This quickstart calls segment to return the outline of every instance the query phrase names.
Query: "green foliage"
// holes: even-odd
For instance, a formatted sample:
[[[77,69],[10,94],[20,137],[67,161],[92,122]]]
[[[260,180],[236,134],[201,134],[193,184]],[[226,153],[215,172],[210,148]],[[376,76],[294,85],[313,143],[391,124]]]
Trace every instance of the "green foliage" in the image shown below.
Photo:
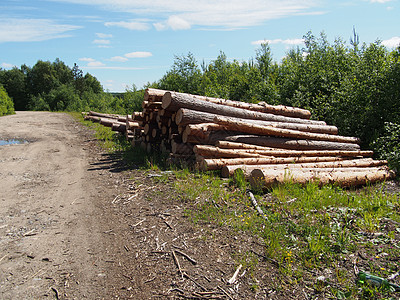
[[[6,91],[3,86],[0,85],[0,116],[9,115],[9,114],[13,114],[15,113],[13,103],[11,99],[8,95]]]
[[[388,160],[390,167],[399,172],[400,170],[400,125],[395,123],[385,123],[383,135],[376,139],[372,144],[375,150],[378,154],[380,158]]]

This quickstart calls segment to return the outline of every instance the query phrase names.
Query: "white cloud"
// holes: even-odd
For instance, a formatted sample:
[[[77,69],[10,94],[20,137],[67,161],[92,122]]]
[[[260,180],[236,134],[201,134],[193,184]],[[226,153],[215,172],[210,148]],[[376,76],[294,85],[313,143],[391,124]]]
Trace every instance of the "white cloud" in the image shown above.
[[[384,3],[392,1],[393,0],[371,0],[371,3]]]
[[[82,57],[84,58],[79,58],[79,61],[93,62],[96,60],[92,58]]]
[[[124,56],[128,58],[145,58],[153,56],[151,52],[132,52],[130,53],[126,53]]]
[[[382,44],[387,47],[390,48],[394,48],[398,46],[400,46],[400,37],[393,37],[387,40],[382,41]]]
[[[160,31],[168,29],[177,30],[186,30],[191,28],[191,24],[182,18],[174,15],[175,16],[170,16],[166,22],[162,22],[154,23],[153,25],[156,29],[156,30]]]
[[[125,28],[130,30],[145,31],[150,29],[150,25],[144,22],[134,21],[128,21],[130,22],[125,21],[122,21],[118,22],[107,22],[106,21],[105,26],[109,27],[113,26]]]
[[[104,45],[108,45],[110,44],[110,40],[102,39],[97,39],[92,42],[95,44]]]
[[[115,56],[111,58],[110,61],[119,62],[124,62],[128,61],[128,58],[120,56]]]
[[[93,61],[91,62],[90,62],[86,65],[89,67],[96,67],[94,68],[99,67],[104,67],[105,65],[105,64],[99,61]]]
[[[251,44],[256,45],[260,45],[265,43],[272,44],[277,44],[294,45],[299,45],[304,43],[304,40],[302,39],[284,39],[286,40],[280,39],[275,39],[271,40],[265,39],[263,40],[259,40],[251,42]]]
[[[248,0],[246,1],[240,0],[154,0],[150,1],[140,0],[48,0],[50,1],[59,1],[97,6],[109,11],[119,11],[153,19],[154,25],[159,31],[167,26],[172,29],[174,28],[186,29],[190,26],[198,26],[204,28],[211,28],[228,29],[249,27],[262,24],[266,21],[295,15],[315,13],[315,8],[319,7],[321,1],[317,0]],[[126,24],[131,22],[107,22],[108,26],[129,26]]]
[[[101,39],[105,39],[112,38],[113,36],[112,34],[98,33],[96,33],[97,37],[99,37]]]
[[[1,67],[7,69],[11,69],[15,67],[15,65],[8,63],[4,63],[4,61],[1,65]]]
[[[52,39],[69,37],[70,35],[65,33],[75,30],[82,28],[78,26],[62,24],[57,24],[55,21],[46,19],[24,19],[6,18],[2,18],[0,21],[0,42],[30,42],[43,41]]]

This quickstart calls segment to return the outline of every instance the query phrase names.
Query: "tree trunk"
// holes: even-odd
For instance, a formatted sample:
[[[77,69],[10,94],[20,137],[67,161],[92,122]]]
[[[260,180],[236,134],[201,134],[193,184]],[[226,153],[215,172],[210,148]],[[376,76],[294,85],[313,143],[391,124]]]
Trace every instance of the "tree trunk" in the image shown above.
[[[394,173],[386,168],[378,167],[376,168],[371,168],[365,169],[361,168],[358,170],[349,172],[343,169],[331,171],[298,170],[287,170],[283,169],[275,170],[266,170],[256,169],[251,172],[250,181],[252,187],[258,189],[266,189],[276,184],[280,184],[288,182],[303,184],[314,181],[320,185],[331,184],[336,184],[342,187],[353,187],[367,184],[394,178]]]
[[[333,135],[317,133],[304,132],[297,130],[293,130],[280,128],[276,128],[269,126],[261,126],[259,125],[241,121],[234,122],[230,119],[225,117],[217,116],[214,119],[214,123],[220,124],[226,126],[227,130],[235,131],[252,134],[282,137],[294,138],[299,139],[306,139],[322,141],[326,141],[344,143],[351,143],[358,144],[360,139],[353,137],[348,137]]]
[[[209,97],[189,94],[179,93],[170,91],[151,89],[147,89],[145,95],[145,100],[154,97],[151,99],[160,99],[160,96],[168,92],[175,95],[187,95],[201,101],[205,101],[217,104],[240,108],[249,110],[286,116],[299,118],[310,119],[311,115],[310,111],[303,109],[294,107],[290,107],[281,105],[275,106],[264,103],[266,102],[261,102],[257,104],[248,103],[240,101],[236,101],[218,98]]]
[[[254,120],[231,117],[224,117],[230,120],[233,124],[242,122],[254,124],[262,126],[269,126],[277,128],[296,130],[313,133],[337,134],[338,130],[336,126],[306,124],[294,123],[274,122],[258,120]],[[205,125],[197,125],[203,123],[210,124],[215,123],[215,117],[219,116],[218,114],[204,113],[205,112],[188,111],[184,108],[182,111],[178,109],[177,118],[178,125],[182,125],[179,123],[188,123],[187,126],[191,126],[194,128],[200,128]],[[182,122],[185,113],[190,115],[192,122],[189,120]],[[226,126],[217,126],[213,125],[216,126],[211,130],[222,130],[226,129]],[[203,121],[202,116],[204,119]]]
[[[295,163],[316,162],[339,161],[344,159],[337,157],[292,157],[286,158],[266,157],[261,158],[245,158],[209,159],[201,159],[199,166],[201,170],[215,170],[222,169],[223,166],[228,165],[250,165],[273,164],[282,164]]]
[[[300,139],[294,139],[271,137],[255,135],[243,135],[228,136],[220,140],[250,144],[267,147],[287,149],[294,150],[359,150],[360,146],[356,144],[346,143],[341,143],[325,141],[308,140]]]
[[[332,168],[371,167],[376,167],[386,165],[388,161],[382,160],[372,160],[373,159],[369,158],[364,159],[356,159],[339,161],[327,162],[306,163],[288,164],[279,164],[257,165],[227,165],[222,168],[222,177],[229,177],[234,174],[235,170],[240,169],[243,171],[246,178],[249,177],[251,172],[255,169],[269,170],[284,169],[314,168]]]
[[[177,111],[181,108],[186,108],[198,111],[213,113],[218,113],[219,115],[235,117],[239,118],[269,121],[280,122],[325,125],[327,124],[322,121],[316,121],[304,119],[283,116],[266,113],[258,112],[240,108],[217,104],[199,100],[187,94],[178,94],[167,92],[164,96],[162,102],[162,108],[173,111]]]
[[[250,153],[256,156],[293,157],[306,157],[330,156],[353,157],[364,157],[373,155],[373,151],[349,151],[327,150],[315,150],[305,151],[287,150],[281,149],[269,150],[247,149],[225,149],[207,145],[195,145],[195,152],[203,156],[210,157],[214,156],[217,157],[246,157],[246,153],[249,154],[247,157],[251,157]]]

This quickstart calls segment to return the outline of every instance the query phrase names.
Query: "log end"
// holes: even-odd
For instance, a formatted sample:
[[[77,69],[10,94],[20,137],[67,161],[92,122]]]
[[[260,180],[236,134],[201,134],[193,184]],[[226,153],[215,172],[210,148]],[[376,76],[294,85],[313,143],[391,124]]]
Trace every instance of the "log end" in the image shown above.
[[[163,109],[167,109],[170,105],[172,100],[172,96],[171,92],[167,92],[163,95],[162,100],[162,107]]]
[[[265,176],[262,170],[260,169],[255,169],[251,172],[249,180],[251,186],[253,190],[262,190],[266,188],[265,183]]]

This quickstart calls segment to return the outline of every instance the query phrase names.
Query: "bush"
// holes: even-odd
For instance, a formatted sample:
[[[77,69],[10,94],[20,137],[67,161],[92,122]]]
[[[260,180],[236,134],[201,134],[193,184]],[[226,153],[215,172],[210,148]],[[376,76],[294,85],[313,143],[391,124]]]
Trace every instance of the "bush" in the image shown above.
[[[13,114],[15,113],[14,109],[14,105],[12,100],[8,95],[6,91],[3,86],[0,85],[0,116],[6,115]]]
[[[384,134],[380,137],[375,140],[372,145],[380,158],[388,160],[389,166],[397,172],[400,170],[400,124],[393,123],[387,122],[384,127]]]

